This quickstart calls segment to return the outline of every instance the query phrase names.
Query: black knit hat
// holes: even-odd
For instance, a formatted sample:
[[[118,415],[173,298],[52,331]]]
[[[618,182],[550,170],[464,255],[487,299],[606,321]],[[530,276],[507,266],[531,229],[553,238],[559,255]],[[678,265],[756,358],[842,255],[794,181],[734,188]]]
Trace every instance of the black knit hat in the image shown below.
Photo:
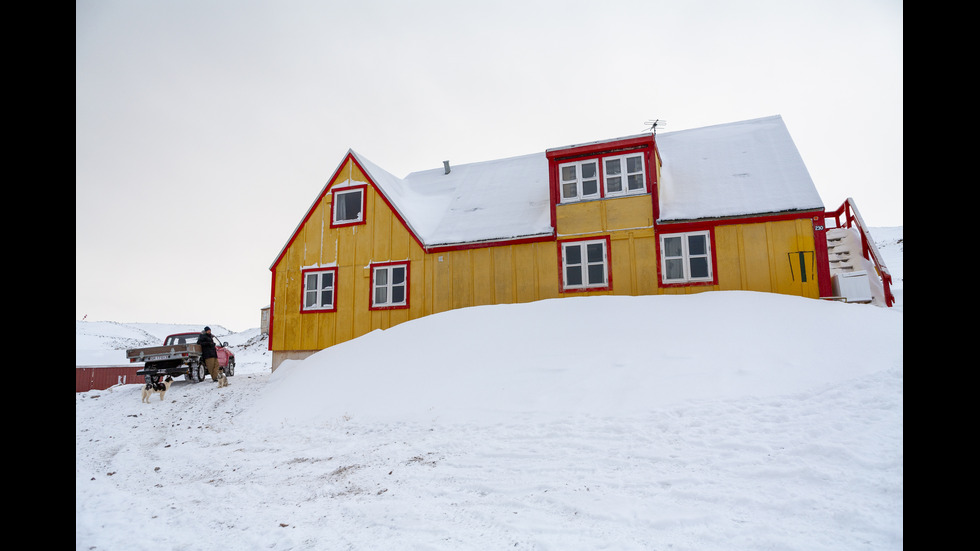
[[[209,327],[207,325],[204,329],[205,332],[209,331],[212,329]]]

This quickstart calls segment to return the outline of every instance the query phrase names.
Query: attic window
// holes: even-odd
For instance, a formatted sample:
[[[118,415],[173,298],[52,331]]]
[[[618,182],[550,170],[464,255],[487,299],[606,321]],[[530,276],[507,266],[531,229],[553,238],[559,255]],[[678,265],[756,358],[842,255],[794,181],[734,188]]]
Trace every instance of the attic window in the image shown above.
[[[561,164],[559,168],[560,185],[562,202],[569,202],[599,197],[599,185],[598,162],[595,158],[590,160]]]
[[[562,203],[566,203],[603,197],[612,197],[647,193],[644,153],[634,153],[622,155],[611,155],[560,164],[558,168],[559,187]]]
[[[356,186],[358,187],[344,188],[333,191],[332,211],[332,226],[337,226],[364,223],[365,197],[365,192],[366,186]]]
[[[603,158],[605,196],[612,196],[642,193],[646,192],[646,182],[642,154],[634,154]]]

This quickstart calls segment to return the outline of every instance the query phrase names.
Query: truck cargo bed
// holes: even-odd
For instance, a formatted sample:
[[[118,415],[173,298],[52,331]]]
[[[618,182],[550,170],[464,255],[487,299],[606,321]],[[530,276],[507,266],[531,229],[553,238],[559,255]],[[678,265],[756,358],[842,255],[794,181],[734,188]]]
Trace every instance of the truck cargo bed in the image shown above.
[[[198,356],[202,355],[202,349],[200,345],[194,344],[184,344],[182,345],[162,346],[148,347],[136,349],[130,349],[126,351],[126,357],[132,362],[141,362],[156,361],[170,359],[177,359]]]

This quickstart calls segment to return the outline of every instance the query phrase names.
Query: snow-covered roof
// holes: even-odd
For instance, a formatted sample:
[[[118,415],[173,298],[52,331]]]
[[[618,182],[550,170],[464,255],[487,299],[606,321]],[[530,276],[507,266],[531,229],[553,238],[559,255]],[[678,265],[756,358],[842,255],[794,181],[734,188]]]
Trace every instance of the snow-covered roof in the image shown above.
[[[821,200],[805,166],[780,116],[769,117],[680,131],[657,134],[656,141],[662,160],[660,195],[661,221],[687,220],[817,209],[824,209]],[[424,245],[430,247],[519,239],[554,234],[550,216],[548,159],[545,152],[496,160],[452,166],[447,175],[443,167],[411,173],[403,178],[396,177],[356,152],[350,152]]]
[[[660,192],[660,221],[685,220],[770,213],[824,208],[813,182],[781,117],[776,116],[660,134],[655,138],[662,161]]]
[[[357,160],[427,247],[445,245],[526,238],[552,234],[549,199],[548,162],[544,153],[452,166],[448,175],[443,168],[414,172],[400,179],[381,169],[359,154],[352,152]]]

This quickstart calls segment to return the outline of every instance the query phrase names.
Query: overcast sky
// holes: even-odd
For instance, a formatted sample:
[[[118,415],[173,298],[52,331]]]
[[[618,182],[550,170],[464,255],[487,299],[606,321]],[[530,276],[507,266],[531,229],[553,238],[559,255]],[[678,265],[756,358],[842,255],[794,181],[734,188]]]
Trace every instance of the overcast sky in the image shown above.
[[[903,226],[903,2],[890,0],[714,0],[546,0],[282,1],[234,0],[76,0],[76,319],[221,325],[235,332],[259,326],[261,308],[270,303],[271,264],[349,147],[399,177],[418,170],[540,152],[549,148],[641,133],[652,118],[667,120],[666,132],[781,114],[828,210],[852,196],[869,226]]]

